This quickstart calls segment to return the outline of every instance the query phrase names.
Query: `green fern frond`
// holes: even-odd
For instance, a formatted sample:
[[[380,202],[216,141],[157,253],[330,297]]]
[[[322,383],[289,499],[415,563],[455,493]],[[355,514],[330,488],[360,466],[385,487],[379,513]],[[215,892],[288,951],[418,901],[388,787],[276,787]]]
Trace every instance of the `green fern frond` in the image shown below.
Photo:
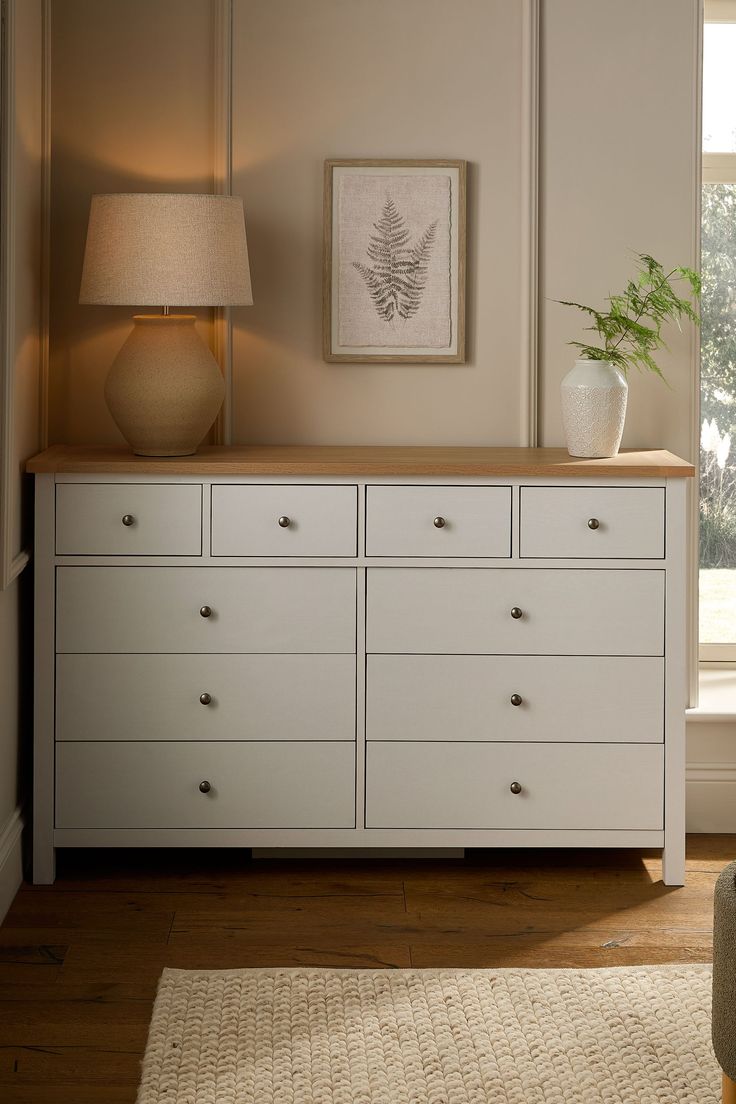
[[[637,276],[627,282],[624,292],[607,298],[608,310],[601,310],[569,300],[554,300],[562,305],[571,306],[587,315],[591,322],[585,329],[598,335],[602,344],[596,345],[575,341],[569,343],[589,359],[610,361],[622,368],[625,374],[631,367],[651,371],[662,378],[663,374],[652,354],[667,347],[661,332],[665,323],[672,322],[680,326],[683,319],[699,324],[699,316],[690,299],[697,300],[702,290],[701,277],[697,272],[682,265],[665,272],[661,264],[648,253],[637,254]],[[674,284],[683,281],[687,286],[688,298],[680,295]]]

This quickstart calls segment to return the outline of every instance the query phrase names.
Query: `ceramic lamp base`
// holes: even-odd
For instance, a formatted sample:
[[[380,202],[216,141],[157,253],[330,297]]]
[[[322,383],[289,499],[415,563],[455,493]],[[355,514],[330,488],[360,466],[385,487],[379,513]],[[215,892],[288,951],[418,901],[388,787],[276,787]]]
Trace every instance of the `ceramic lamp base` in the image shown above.
[[[194,453],[217,416],[225,395],[224,380],[214,357],[196,332],[194,315],[142,315],[134,317],[134,328],[112,364],[105,386],[105,396],[109,410],[118,427],[136,454],[152,456],[180,456]]]

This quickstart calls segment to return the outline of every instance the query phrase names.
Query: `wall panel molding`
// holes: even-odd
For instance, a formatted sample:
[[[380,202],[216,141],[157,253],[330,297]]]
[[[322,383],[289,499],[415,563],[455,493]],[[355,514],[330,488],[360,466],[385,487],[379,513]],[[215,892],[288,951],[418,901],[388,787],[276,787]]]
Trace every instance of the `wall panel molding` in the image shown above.
[[[42,222],[42,115],[44,103],[41,73],[48,0],[35,0],[35,4],[14,0],[2,0],[3,30],[0,64],[0,113],[2,181],[0,201],[0,589],[5,589],[19,576],[29,561],[21,515],[22,473],[24,458],[39,447],[39,428],[45,406],[41,396],[41,364],[42,360],[40,286]],[[29,399],[29,380],[32,376],[34,389]]]
[[[41,140],[42,144],[41,167],[41,289],[39,391],[39,447],[44,450],[49,442],[49,404],[50,310],[50,236],[51,214],[51,0],[42,0],[42,68],[41,72],[42,98]]]
[[[293,0],[277,5],[229,0],[233,20],[231,105],[233,188],[249,203],[254,204],[253,248],[274,247],[259,259],[259,287],[254,289],[256,307],[245,335],[240,328],[240,311],[231,327],[234,360],[224,420],[236,440],[247,440],[342,441],[535,444],[537,439],[538,399],[540,0],[520,0],[519,5],[467,0],[466,12],[477,43],[495,27],[494,67],[481,78],[477,66],[460,126],[453,126],[447,95],[461,103],[462,93],[428,91],[428,102],[415,119],[396,117],[381,131],[358,94],[356,81],[368,80],[362,53],[373,32],[363,24],[370,5],[336,6],[314,0],[307,20],[294,2],[295,21],[286,20]],[[469,162],[469,355],[466,367],[443,367],[430,371],[406,365],[384,372],[367,362],[338,372],[324,364],[314,342],[315,278],[316,243],[316,166],[329,156],[424,157],[464,156]],[[463,55],[446,10],[434,7],[431,21],[424,20],[420,37],[433,59],[444,42],[454,66]],[[296,265],[278,275],[274,259],[284,249],[287,230],[299,246]],[[297,173],[298,193],[291,202],[277,173],[286,166]],[[274,95],[254,114],[254,91],[266,79],[274,81]],[[258,351],[259,371],[239,361],[245,349]],[[400,33],[404,34],[411,3],[398,6]],[[293,297],[293,310],[271,298],[273,290]],[[313,70],[300,58],[298,42],[311,55]],[[246,404],[240,390],[246,380],[254,400]],[[514,273],[504,283],[499,273],[506,266]],[[265,177],[273,173],[274,191],[269,193]],[[497,216],[500,209],[509,211],[505,223]],[[391,51],[381,64],[391,65]],[[223,359],[230,352],[221,341]]]
[[[690,355],[692,380],[691,405],[691,460],[696,466],[696,474],[689,487],[689,514],[690,530],[688,544],[689,570],[687,574],[688,596],[688,639],[689,707],[696,707],[698,703],[699,683],[698,677],[699,641],[699,479],[698,461],[700,450],[700,348],[699,333],[692,327]],[[701,243],[702,172],[702,84],[704,0],[696,0],[694,6],[694,53],[695,91],[692,124],[695,151],[694,166],[692,228],[693,232],[691,265],[700,271]]]
[[[10,815],[0,831],[0,924],[5,917],[22,882],[22,834],[24,826],[24,820],[21,808],[17,807]]]
[[[522,107],[522,223],[521,256],[522,260],[521,303],[521,362],[523,377],[521,392],[520,427],[520,445],[536,447],[539,434],[538,399],[539,332],[538,319],[539,289],[539,212],[540,84],[540,0],[525,0],[523,18]]]
[[[0,569],[0,589],[5,589],[13,579],[13,566],[19,550],[12,548],[12,518],[17,491],[17,478],[15,468],[15,411],[14,392],[15,356],[15,289],[13,275],[15,265],[16,235],[15,203],[16,199],[15,174],[15,0],[2,0],[2,48],[0,56],[0,164],[2,168],[2,180],[0,186],[0,404]]]
[[[215,0],[214,19],[214,142],[213,189],[216,194],[230,195],[232,191],[233,70],[232,61],[233,39],[233,0]],[[214,429],[215,444],[232,444],[232,317],[230,308],[222,307],[214,310],[214,355],[220,366],[225,382],[225,398]]]

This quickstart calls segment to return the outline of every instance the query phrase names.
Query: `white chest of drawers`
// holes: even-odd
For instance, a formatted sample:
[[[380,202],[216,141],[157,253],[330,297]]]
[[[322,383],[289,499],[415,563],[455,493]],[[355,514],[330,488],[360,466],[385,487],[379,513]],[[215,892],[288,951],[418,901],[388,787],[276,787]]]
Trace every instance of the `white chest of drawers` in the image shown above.
[[[663,452],[628,453],[609,461],[573,461],[560,450],[466,449],[208,449],[189,459],[150,460],[115,451],[55,447],[28,465],[36,475],[36,626],[34,879],[53,881],[55,848],[87,846],[662,847],[667,884],[684,879],[685,487],[691,466]]]

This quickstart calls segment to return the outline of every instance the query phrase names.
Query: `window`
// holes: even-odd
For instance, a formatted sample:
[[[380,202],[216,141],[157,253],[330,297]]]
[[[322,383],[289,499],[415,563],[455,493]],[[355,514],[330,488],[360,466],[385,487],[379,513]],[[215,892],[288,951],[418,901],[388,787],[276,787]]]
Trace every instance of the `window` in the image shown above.
[[[702,302],[701,349],[700,558],[699,587],[701,660],[736,661],[736,0],[718,0],[706,5],[703,68]]]

